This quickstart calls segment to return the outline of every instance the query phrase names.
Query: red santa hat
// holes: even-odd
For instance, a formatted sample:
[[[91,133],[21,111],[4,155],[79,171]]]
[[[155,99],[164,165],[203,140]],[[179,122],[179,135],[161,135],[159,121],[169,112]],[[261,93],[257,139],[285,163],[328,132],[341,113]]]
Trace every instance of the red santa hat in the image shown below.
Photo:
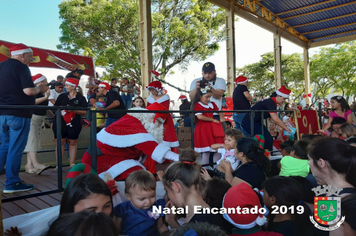
[[[33,53],[32,49],[25,45],[21,43],[17,44],[15,44],[10,47],[10,52],[12,56],[19,55],[26,53]]]
[[[241,84],[247,82],[248,80],[246,77],[242,76],[238,76],[235,80],[235,84],[238,84],[236,85]]]
[[[280,86],[282,87],[276,91],[277,95],[278,95],[285,98],[289,98],[289,94],[291,93],[291,90],[288,89],[284,86]]]
[[[70,86],[78,87],[79,83],[79,80],[75,78],[67,78],[65,82],[65,84],[72,85]]]
[[[262,214],[260,212],[261,207],[259,199],[256,192],[247,184],[243,182],[230,188],[225,195],[222,204],[225,209],[226,207],[227,213],[222,216],[229,222],[236,227],[242,229],[248,229],[252,228],[257,225],[261,226],[265,224],[267,221],[266,217]],[[229,213],[229,209],[233,209],[231,208],[237,209],[235,208],[240,208],[241,210],[240,214],[236,212],[236,214]],[[248,214],[241,214],[245,208],[249,210]],[[257,212],[253,214],[251,210],[257,207]]]
[[[103,87],[107,89],[105,90],[110,90],[111,88],[111,86],[106,82],[101,82],[98,87]]]
[[[46,77],[41,74],[37,74],[33,76],[32,77],[33,83],[35,84],[40,82],[46,80]]]
[[[150,85],[146,86],[147,91],[148,90],[151,88],[153,88],[158,91],[163,91],[164,89],[162,86],[162,85],[160,81],[154,81],[152,82],[148,84]]]
[[[147,110],[156,111],[168,111],[168,109],[159,103],[156,102],[150,105],[146,108]],[[162,123],[166,120],[169,115],[169,113],[156,113],[155,118],[154,116],[153,125],[157,119],[158,120]]]
[[[184,95],[179,95],[181,96],[177,99],[180,100],[187,100],[187,97]]]

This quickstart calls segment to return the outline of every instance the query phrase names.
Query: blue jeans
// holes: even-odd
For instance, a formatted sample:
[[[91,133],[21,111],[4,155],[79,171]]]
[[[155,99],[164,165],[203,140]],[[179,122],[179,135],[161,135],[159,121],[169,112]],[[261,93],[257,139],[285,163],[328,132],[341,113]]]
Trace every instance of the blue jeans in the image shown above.
[[[124,103],[127,110],[131,108],[132,98],[132,96],[130,94],[126,95],[123,93],[122,92],[121,97]]]
[[[105,124],[105,128],[109,126],[111,124],[118,120],[119,119],[107,117]]]
[[[235,123],[235,129],[237,129],[241,130],[246,137],[249,137],[250,136],[242,126],[242,123],[246,113],[238,113],[240,114],[233,113],[233,119]]]
[[[7,115],[1,115],[0,118],[0,171],[3,171],[5,164],[6,166],[6,177],[5,186],[7,186],[21,182],[19,174],[23,152],[27,143],[29,133],[30,129],[31,118],[26,118]]]

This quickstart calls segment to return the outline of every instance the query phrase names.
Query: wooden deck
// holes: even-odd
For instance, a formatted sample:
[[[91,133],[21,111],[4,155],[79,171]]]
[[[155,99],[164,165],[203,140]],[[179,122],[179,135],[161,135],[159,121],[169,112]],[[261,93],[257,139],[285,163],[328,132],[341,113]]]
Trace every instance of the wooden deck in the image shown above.
[[[36,197],[33,197],[21,200],[18,200],[10,202],[2,203],[2,214],[4,219],[14,216],[23,214],[59,205],[62,197],[62,192],[58,193]],[[1,190],[1,195],[2,199],[30,194],[35,193],[43,192],[57,189],[57,173],[53,173],[53,168],[50,168],[42,173],[41,175],[31,174],[24,172],[20,172],[20,178],[26,182],[35,185],[35,189],[27,192],[22,192],[10,194],[4,194]],[[0,177],[0,189],[3,190],[5,185],[6,178],[4,173]],[[63,167],[63,187],[65,182],[66,177],[70,167]]]

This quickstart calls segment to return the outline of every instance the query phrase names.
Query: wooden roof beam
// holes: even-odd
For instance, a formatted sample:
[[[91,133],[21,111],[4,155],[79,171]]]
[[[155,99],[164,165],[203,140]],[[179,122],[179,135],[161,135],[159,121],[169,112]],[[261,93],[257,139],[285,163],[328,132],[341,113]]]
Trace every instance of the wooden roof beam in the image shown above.
[[[284,20],[285,20],[297,17],[299,17],[307,15],[316,13],[328,10],[334,9],[345,6],[353,4],[355,4],[356,2],[350,2],[346,3],[335,6],[322,9],[321,9],[314,11],[309,12],[297,15],[284,18],[280,18]]]
[[[329,18],[322,20],[320,20],[316,21],[303,24],[294,26],[292,27],[295,28],[306,26],[312,24],[319,23],[327,21],[341,18],[350,16],[354,16],[355,14],[356,13],[351,13],[349,14],[343,15],[335,17]]]
[[[317,39],[330,37],[344,34],[356,32],[356,30],[352,30],[350,31],[344,32],[333,34],[320,37],[312,38],[309,40],[316,40]]]
[[[293,12],[304,9],[309,8],[320,5],[331,2],[336,1],[334,0],[329,0],[325,1],[309,5],[294,9],[283,12],[281,12],[276,14],[274,14],[278,16],[284,14],[288,13]]]
[[[326,28],[321,29],[307,32],[301,33],[302,35],[318,32],[332,29],[339,28],[352,25],[356,24],[356,22],[351,22],[353,23],[350,23],[342,25],[332,27]]]

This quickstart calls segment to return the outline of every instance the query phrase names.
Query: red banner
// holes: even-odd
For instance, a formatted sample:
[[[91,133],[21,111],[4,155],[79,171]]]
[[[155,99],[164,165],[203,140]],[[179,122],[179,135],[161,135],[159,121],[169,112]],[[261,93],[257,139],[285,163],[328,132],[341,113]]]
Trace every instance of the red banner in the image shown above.
[[[298,138],[299,140],[302,136],[302,134],[318,134],[317,132],[320,128],[317,111],[313,110],[296,110],[294,114],[295,116],[295,121],[297,130]]]
[[[33,51],[33,60],[29,66],[34,67],[41,67],[62,69],[70,71],[77,69],[82,69],[85,75],[94,76],[94,72],[93,61],[91,57],[88,57],[77,55],[61,52],[31,47]],[[0,40],[0,63],[10,58],[10,48],[14,43],[3,41]]]

